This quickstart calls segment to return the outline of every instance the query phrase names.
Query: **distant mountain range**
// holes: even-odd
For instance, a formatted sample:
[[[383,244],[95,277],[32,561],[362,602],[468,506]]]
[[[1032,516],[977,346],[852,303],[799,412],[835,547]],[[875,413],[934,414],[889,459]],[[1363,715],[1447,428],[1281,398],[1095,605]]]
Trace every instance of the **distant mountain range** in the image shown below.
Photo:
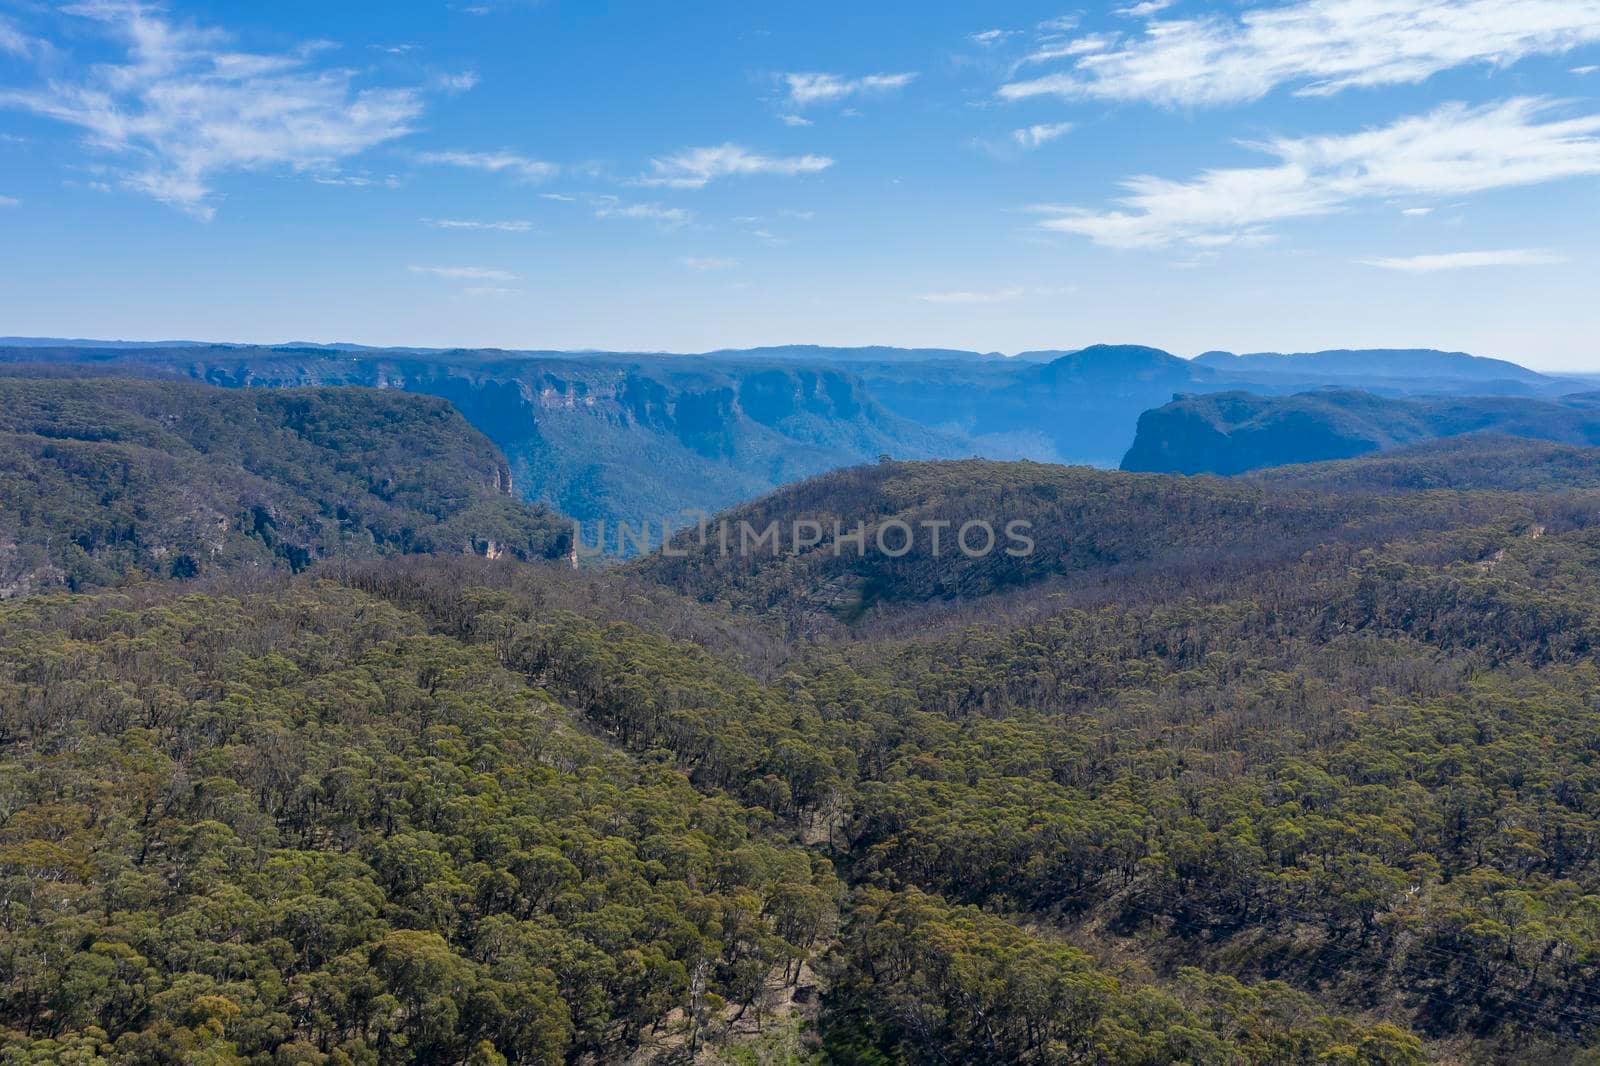
[[[1209,352],[1191,361],[1153,347],[1120,344],[1004,355],[943,348],[787,346],[724,350],[700,354],[392,348],[300,343],[270,347],[192,342],[91,342],[17,337],[0,344],[0,365],[27,365],[33,373],[183,377],[228,387],[357,385],[425,393],[446,398],[506,453],[521,493],[581,519],[657,517],[686,508],[716,511],[792,481],[886,455],[901,459],[979,457],[1114,467],[1127,456],[1142,469],[1242,470],[1269,463],[1345,457],[1441,434],[1419,428],[1349,428],[1350,412],[1290,448],[1281,432],[1247,457],[1252,428],[1226,447],[1184,427],[1168,411],[1137,441],[1141,413],[1170,406],[1176,397],[1241,392],[1262,400],[1325,389],[1362,390],[1372,398],[1497,396],[1549,400],[1595,388],[1595,382],[1544,375],[1502,360],[1426,349],[1340,350],[1295,354]]]
[[[1333,350],[1305,353],[1256,353],[1241,355],[1219,351],[1205,352],[1193,362],[1227,373],[1293,378],[1303,381],[1313,378],[1341,381],[1360,380],[1380,382],[1440,379],[1486,383],[1499,382],[1539,389],[1547,387],[1552,378],[1508,361],[1429,349],[1368,349],[1360,350]]]

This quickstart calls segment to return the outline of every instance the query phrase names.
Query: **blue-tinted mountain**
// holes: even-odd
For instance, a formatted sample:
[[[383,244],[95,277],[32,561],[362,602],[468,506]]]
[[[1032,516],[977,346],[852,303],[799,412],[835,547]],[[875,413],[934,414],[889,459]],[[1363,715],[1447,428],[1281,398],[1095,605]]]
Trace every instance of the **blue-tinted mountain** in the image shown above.
[[[1262,379],[1291,379],[1304,386],[1339,383],[1365,388],[1375,384],[1406,383],[1405,391],[1459,392],[1465,382],[1498,394],[1576,391],[1585,388],[1582,383],[1542,374],[1505,360],[1431,349],[1340,349],[1301,353],[1263,353],[1237,354],[1213,350],[1196,357],[1195,362],[1230,375]]]

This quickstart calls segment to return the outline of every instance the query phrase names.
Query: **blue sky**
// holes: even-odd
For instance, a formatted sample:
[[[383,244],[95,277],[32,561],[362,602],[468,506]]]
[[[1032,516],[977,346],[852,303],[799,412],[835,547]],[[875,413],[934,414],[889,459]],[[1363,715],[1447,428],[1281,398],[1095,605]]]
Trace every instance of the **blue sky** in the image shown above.
[[[454,2],[363,4],[0,0],[0,334],[688,350],[772,343],[941,345],[1007,351],[1114,341],[1153,343],[1179,353],[1405,345],[1463,349],[1554,369],[1600,369],[1600,0],[1314,0],[1216,5],[1193,0],[1082,7],[1043,4]]]

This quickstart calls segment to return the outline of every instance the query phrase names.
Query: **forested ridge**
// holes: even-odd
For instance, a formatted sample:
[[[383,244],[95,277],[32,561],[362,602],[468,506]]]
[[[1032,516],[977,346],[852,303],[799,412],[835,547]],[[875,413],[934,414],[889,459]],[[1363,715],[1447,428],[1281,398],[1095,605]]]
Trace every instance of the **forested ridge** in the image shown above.
[[[0,598],[56,587],[79,589],[111,585],[137,574],[192,577],[211,570],[277,568],[302,569],[320,557],[406,552],[507,552],[527,558],[563,552],[569,535],[551,512],[515,500],[505,459],[447,403],[423,397],[356,389],[230,391],[185,383],[0,376]]]
[[[1576,1063],[1600,1061],[1600,503],[1588,452],[1482,442],[1228,482],[991,463],[881,464],[811,481],[734,513],[754,521],[813,514],[868,522],[989,514],[1033,522],[1034,556],[795,556],[650,558],[618,571],[584,572],[463,556],[333,560],[270,584],[152,584],[0,604],[0,1053],[5,1061],[326,1063],[639,1061],[900,1063]]]

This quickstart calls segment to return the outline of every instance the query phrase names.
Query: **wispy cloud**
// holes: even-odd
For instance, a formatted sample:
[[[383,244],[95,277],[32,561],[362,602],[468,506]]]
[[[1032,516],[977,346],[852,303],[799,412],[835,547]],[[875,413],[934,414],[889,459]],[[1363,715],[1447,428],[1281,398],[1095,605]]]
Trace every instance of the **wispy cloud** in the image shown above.
[[[1046,124],[1038,124],[1013,131],[1012,138],[1015,143],[1026,149],[1037,148],[1066,134],[1074,128],[1074,123],[1068,122]]]
[[[668,157],[652,160],[652,173],[637,180],[640,184],[678,188],[701,188],[714,180],[731,176],[774,175],[790,176],[821,172],[834,164],[832,158],[816,155],[790,156],[786,157],[763,155],[734,144],[724,144],[719,146],[690,148]]]
[[[382,178],[376,178],[363,175],[355,175],[334,173],[314,175],[312,179],[315,183],[332,186],[365,187],[383,186],[391,189],[400,187],[400,180],[392,175]]]
[[[1364,264],[1391,270],[1414,273],[1428,273],[1452,270],[1491,267],[1548,265],[1567,262],[1564,257],[1540,249],[1506,249],[1417,255],[1406,257],[1386,257],[1362,260]]]
[[[33,50],[33,40],[22,32],[12,21],[0,15],[0,53],[5,53],[27,57]]]
[[[517,275],[506,270],[471,266],[442,267],[438,266],[414,266],[409,268],[412,273],[436,277],[447,280],[508,282],[517,280]]]
[[[522,220],[485,221],[448,219],[422,219],[423,223],[434,228],[456,230],[481,231],[493,231],[519,233],[531,232],[533,226],[531,222]]]
[[[540,194],[540,198],[558,202],[575,202],[577,197],[567,194],[550,192]]]
[[[0,107],[19,108],[81,128],[91,147],[135,160],[119,177],[123,185],[207,220],[214,214],[212,181],[224,172],[284,166],[299,170],[320,168],[411,132],[411,122],[424,110],[420,92],[411,88],[356,88],[352,70],[312,69],[313,58],[326,49],[315,41],[289,53],[263,54],[236,51],[225,31],[170,21],[160,9],[131,0],[91,0],[60,9],[66,16],[96,23],[125,48],[124,62],[93,65],[81,79],[53,78],[41,87],[0,91]]]
[[[1151,21],[1142,37],[1080,55],[1069,71],[1001,86],[1000,95],[1007,100],[1046,95],[1155,103],[1170,106],[1224,105],[1257,99],[1279,86],[1293,86],[1297,95],[1328,95],[1348,88],[1418,83],[1441,71],[1472,63],[1503,67],[1533,55],[1562,53],[1600,40],[1600,9],[1594,0],[1302,0],[1279,6],[1254,6],[1236,17],[1213,15],[1191,19]]]
[[[1418,206],[1400,209],[1402,214],[1409,217],[1421,217],[1426,216],[1432,213],[1434,208],[1427,206]]]
[[[1132,18],[1146,18],[1165,10],[1173,5],[1177,0],[1144,0],[1127,7],[1116,9],[1115,13],[1122,16]]]
[[[18,198],[7,196],[0,196],[0,208],[7,208],[19,206],[21,202]]]
[[[1013,73],[1026,65],[1046,63],[1061,59],[1103,51],[1115,44],[1119,38],[1113,34],[1090,34],[1082,37],[1070,39],[1055,38],[1041,42],[1035,49],[1018,59],[1012,68]],[[1002,95],[1006,95],[1009,86],[1002,89]]]
[[[498,174],[506,174],[525,181],[538,181],[546,179],[558,173],[559,167],[555,164],[530,158],[510,151],[437,151],[420,153],[417,158],[420,163],[472,169]]]
[[[1073,287],[1010,286],[1004,288],[988,290],[968,290],[938,291],[916,294],[916,299],[926,303],[953,305],[975,305],[1004,303],[1029,298],[1059,296],[1073,291]]]
[[[949,291],[918,294],[916,298],[924,302],[939,304],[988,304],[1006,302],[1018,299],[1026,295],[1029,290],[1019,287],[985,291]]]
[[[1589,75],[1600,71],[1600,65],[1583,65],[1570,68],[1570,73],[1581,76]]]
[[[692,219],[692,213],[682,208],[674,207],[667,207],[657,203],[645,203],[625,204],[613,201],[602,201],[595,206],[595,216],[604,219],[629,219],[655,222],[669,228],[684,225]]]
[[[476,87],[480,82],[479,76],[476,72],[468,71],[457,74],[444,75],[436,79],[437,86],[444,91],[451,93],[467,92]]]
[[[701,257],[691,256],[682,258],[682,264],[692,270],[699,272],[709,272],[730,270],[736,268],[739,264],[739,259],[723,257]]]
[[[968,35],[970,40],[983,47],[992,47],[1001,43],[1021,31],[994,28]]]
[[[808,127],[814,125],[813,121],[793,113],[780,115],[780,120],[791,127]]]
[[[1517,98],[1476,108],[1454,104],[1383,127],[1349,135],[1283,139],[1249,146],[1278,158],[1273,166],[1209,170],[1186,182],[1141,175],[1127,180],[1119,209],[1103,211],[1057,206],[1034,208],[1048,217],[1039,225],[1048,230],[1084,236],[1102,245],[1127,248],[1157,247],[1178,243],[1211,247],[1266,239],[1261,227],[1284,220],[1328,214],[1370,197],[1444,197],[1600,174],[1600,114],[1538,122],[1554,105],[1536,98]]]
[[[783,74],[790,104],[797,109],[816,104],[836,102],[851,97],[892,92],[908,86],[918,75],[913,72],[886,74],[876,74],[853,78],[827,73],[796,73]]]

